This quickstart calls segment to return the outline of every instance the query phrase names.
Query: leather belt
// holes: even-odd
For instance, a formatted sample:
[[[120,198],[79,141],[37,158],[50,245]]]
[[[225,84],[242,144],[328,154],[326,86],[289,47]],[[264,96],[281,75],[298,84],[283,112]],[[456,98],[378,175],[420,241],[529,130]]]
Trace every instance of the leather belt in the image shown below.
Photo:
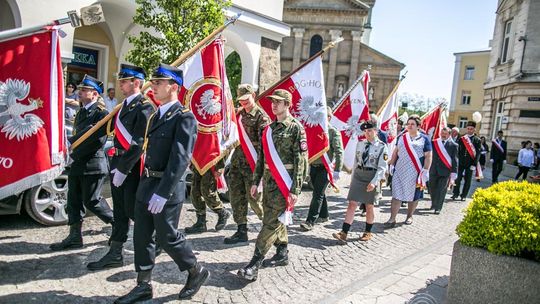
[[[120,156],[126,153],[127,151],[122,149],[116,148],[115,149],[114,156]]]
[[[292,164],[284,164],[285,169],[290,169],[290,170],[294,169],[294,165]],[[268,164],[266,164],[264,165],[265,169],[269,169],[269,168]]]
[[[143,175],[147,177],[151,177],[160,178],[163,176],[163,171],[157,171],[151,170],[146,167],[145,167],[143,171]]]
[[[364,167],[358,166],[357,168],[361,170],[368,171],[375,171],[378,170],[374,168]]]

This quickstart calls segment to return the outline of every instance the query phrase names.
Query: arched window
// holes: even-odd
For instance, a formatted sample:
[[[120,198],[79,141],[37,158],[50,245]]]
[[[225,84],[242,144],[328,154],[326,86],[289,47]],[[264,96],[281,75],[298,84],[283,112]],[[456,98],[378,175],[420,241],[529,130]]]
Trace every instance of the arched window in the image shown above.
[[[323,39],[322,38],[320,35],[316,34],[317,35],[312,36],[310,43],[310,53],[309,57],[313,56],[314,55],[321,50],[322,50]]]

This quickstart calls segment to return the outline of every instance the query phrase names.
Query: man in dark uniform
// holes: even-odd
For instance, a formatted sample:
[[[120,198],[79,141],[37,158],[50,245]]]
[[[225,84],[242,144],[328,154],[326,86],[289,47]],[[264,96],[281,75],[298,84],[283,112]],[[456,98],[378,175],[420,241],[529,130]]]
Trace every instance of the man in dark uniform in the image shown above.
[[[152,235],[155,229],[157,241],[182,271],[188,270],[188,278],[184,288],[180,291],[179,299],[190,299],[200,288],[209,277],[210,273],[198,263],[190,245],[185,238],[184,234],[177,230],[181,210],[185,197],[185,180],[182,180],[191,158],[196,136],[197,128],[195,117],[189,110],[184,108],[178,100],[177,94],[182,83],[182,71],[169,65],[161,64],[152,75],[152,89],[156,98],[162,102],[159,108],[149,119],[146,134],[146,154],[144,171],[140,181],[136,196],[134,238],[135,260],[135,267],[138,274],[137,281],[137,286],[126,295],[117,299],[114,303],[131,303],[151,299],[153,295],[151,283],[151,273],[155,263],[155,246]]]
[[[261,196],[258,192],[256,197],[252,197],[250,192],[252,180],[252,174],[254,170],[258,151],[260,151],[260,144],[263,129],[270,123],[270,119],[266,114],[255,102],[255,91],[250,84],[241,84],[237,90],[238,101],[241,107],[237,114],[238,122],[243,130],[240,134],[245,139],[240,141],[240,146],[235,149],[231,161],[231,168],[229,174],[229,188],[234,220],[238,227],[236,232],[230,237],[224,239],[224,244],[232,244],[248,241],[247,217],[249,205],[261,220],[263,219],[263,211],[261,205]]]
[[[325,156],[321,156],[310,164],[309,174],[313,188],[312,197],[308,214],[305,222],[299,226],[305,231],[312,230],[317,220],[324,222],[328,221],[329,215],[326,196],[325,193],[329,183],[328,174],[323,164],[322,159]],[[335,182],[340,179],[340,172],[343,166],[343,146],[340,132],[333,126],[329,124],[328,125],[329,148],[327,155],[330,161],[335,160],[334,171],[333,177]],[[331,110],[328,106],[327,111],[328,121],[330,121],[332,114]]]
[[[470,188],[473,170],[475,170],[480,157],[481,141],[479,137],[475,135],[476,122],[470,120],[467,124],[467,130],[465,134],[459,138],[458,158],[459,158],[458,172],[455,186],[454,187],[452,199],[455,200],[459,195],[462,201],[467,197]],[[464,177],[464,184],[460,195],[460,189],[461,181]]]
[[[441,129],[440,139],[435,140],[433,144],[434,151],[432,164],[430,168],[429,181],[428,185],[432,203],[432,208],[435,214],[439,214],[442,208],[448,186],[449,180],[453,183],[457,177],[458,157],[458,144],[450,139],[450,129],[446,127]]]
[[[109,134],[114,130],[114,141],[115,153],[111,162],[111,188],[114,210],[114,219],[109,252],[98,261],[89,263],[87,267],[91,270],[123,266],[123,257],[122,252],[123,244],[127,241],[130,219],[134,220],[134,213],[135,197],[141,174],[141,157],[143,149],[144,136],[149,116],[155,111],[152,104],[144,98],[140,91],[146,75],[142,68],[122,63],[118,78],[120,89],[125,97],[122,107],[114,118],[110,120],[108,128]]]
[[[506,163],[507,149],[507,142],[502,139],[503,135],[503,131],[499,130],[497,133],[497,138],[492,140],[492,148],[490,152],[490,160],[492,163],[492,183],[498,183],[498,177],[503,169],[503,164]]]
[[[290,113],[289,109],[292,105],[292,94],[286,90],[277,89],[268,98],[272,100],[272,111],[276,116],[276,120],[264,129],[271,134],[271,139],[267,139],[269,155],[260,151],[250,191],[253,198],[257,195],[259,183],[263,179],[263,225],[258,235],[254,254],[250,262],[243,268],[238,271],[238,276],[254,282],[258,276],[258,269],[263,265],[267,267],[284,266],[288,264],[288,238],[287,229],[280,219],[280,215],[284,214],[288,203],[295,204],[301,191],[302,184],[306,176],[307,166],[307,143],[305,129]],[[287,178],[292,181],[286,198],[279,187],[277,179],[283,180]],[[272,258],[263,261],[266,254],[273,245],[277,246],[276,253]],[[279,164],[283,165],[278,170],[271,171],[270,167]],[[272,155],[280,159],[271,159]],[[263,146],[265,139],[263,134]],[[287,177],[280,174],[287,174]],[[272,146],[275,150],[270,150]]]
[[[77,248],[81,248],[83,245],[81,229],[85,207],[106,223],[113,223],[113,212],[107,203],[101,196],[101,191],[105,177],[108,171],[108,166],[106,157],[103,147],[106,141],[106,135],[93,134],[69,155],[73,160],[68,175],[68,201],[67,205],[68,221],[70,228],[70,233],[62,242],[51,244],[50,249],[56,251]],[[98,97],[103,91],[103,83],[89,75],[85,75],[79,87],[79,99],[83,105],[76,114],[73,129],[73,136],[68,139],[70,143],[74,142],[94,125],[109,113],[97,103]]]

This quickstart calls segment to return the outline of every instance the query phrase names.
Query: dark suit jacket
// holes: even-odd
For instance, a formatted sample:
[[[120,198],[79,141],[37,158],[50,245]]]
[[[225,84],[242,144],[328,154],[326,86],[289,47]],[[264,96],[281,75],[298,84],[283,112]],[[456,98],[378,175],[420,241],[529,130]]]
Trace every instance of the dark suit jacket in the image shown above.
[[[150,116],[155,110],[151,102],[148,101],[141,95],[136,96],[128,106],[123,108],[118,115],[121,122],[132,137],[129,149],[123,155],[114,157],[112,163],[112,169],[116,168],[122,173],[127,174],[134,167],[139,168],[139,161],[143,151],[144,137],[148,120]],[[114,145],[116,149],[124,149],[115,135],[114,140]],[[111,129],[114,129],[116,119],[112,119]]]
[[[501,152],[492,142],[492,145],[490,153],[490,159],[491,159],[495,160],[493,161],[506,160],[507,152],[507,142],[503,140],[502,140],[501,144],[500,144],[504,151],[505,152]]]
[[[148,140],[146,153],[145,166],[150,170],[163,172],[163,177],[159,178],[153,177],[148,177],[143,174],[137,192],[137,200],[146,204],[154,193],[168,200],[167,204],[179,203],[185,199],[185,182],[182,178],[191,160],[192,154],[197,132],[197,125],[194,115],[177,102],[159,119],[159,110],[150,118],[147,140]]]
[[[448,139],[444,145],[450,157],[451,161],[451,169],[448,169],[441,159],[435,147],[436,143],[433,143],[434,148],[433,149],[433,160],[430,169],[430,175],[445,176],[450,176],[451,173],[457,173],[458,161],[458,144],[453,141],[453,140]]]
[[[108,173],[108,164],[103,147],[108,137],[104,134],[100,134],[96,132],[76,148],[70,155],[73,160],[69,174],[74,176],[81,175],[104,174]],[[73,130],[74,135],[67,140],[71,143],[74,142],[99,121],[108,114],[107,110],[98,105],[98,103],[94,103],[87,111],[84,107],[80,108],[76,115]]]
[[[458,152],[459,164],[466,167],[475,166],[478,162],[480,157],[481,145],[481,141],[479,137],[475,135],[471,138],[472,143],[475,150],[475,158],[473,159],[469,154],[465,145],[463,141],[463,137],[469,136],[467,135],[461,135],[459,141],[459,147]]]

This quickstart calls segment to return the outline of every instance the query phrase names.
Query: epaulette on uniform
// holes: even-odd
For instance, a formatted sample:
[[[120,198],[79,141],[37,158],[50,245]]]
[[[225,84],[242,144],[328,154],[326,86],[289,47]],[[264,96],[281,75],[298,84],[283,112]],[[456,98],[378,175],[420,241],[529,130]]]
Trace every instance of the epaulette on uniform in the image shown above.
[[[184,108],[180,111],[182,111],[182,113],[186,113],[190,111],[190,109],[188,108]]]

